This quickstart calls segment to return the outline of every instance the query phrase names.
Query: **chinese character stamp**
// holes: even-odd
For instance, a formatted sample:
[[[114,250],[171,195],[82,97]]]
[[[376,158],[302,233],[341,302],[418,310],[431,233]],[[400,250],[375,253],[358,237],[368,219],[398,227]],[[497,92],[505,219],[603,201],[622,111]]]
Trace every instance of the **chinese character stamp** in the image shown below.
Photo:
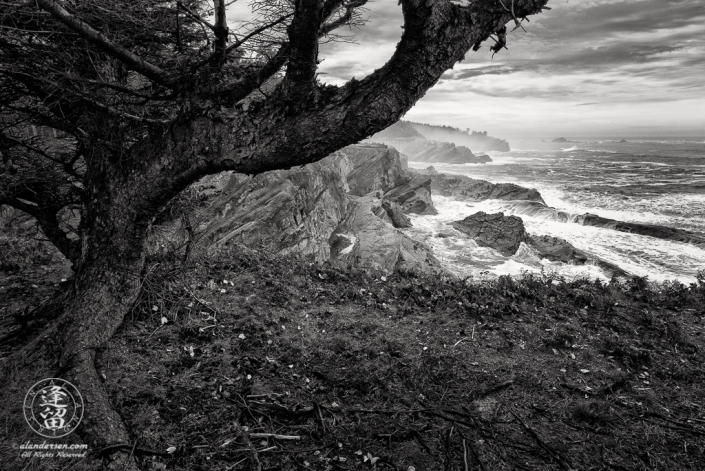
[[[83,399],[75,386],[66,380],[55,378],[46,378],[32,386],[25,397],[24,406],[24,413],[26,421],[33,430],[40,435],[49,438],[57,438],[65,436],[73,432],[82,420],[84,409]]]

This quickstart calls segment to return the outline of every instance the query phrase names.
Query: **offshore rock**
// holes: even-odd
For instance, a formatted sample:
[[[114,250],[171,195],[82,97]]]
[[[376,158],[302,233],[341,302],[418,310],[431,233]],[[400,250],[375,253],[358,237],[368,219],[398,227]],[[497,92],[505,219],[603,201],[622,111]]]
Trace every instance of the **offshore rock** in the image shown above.
[[[482,180],[473,179],[463,175],[435,174],[430,175],[431,181],[431,190],[436,194],[453,198],[457,200],[474,202],[489,199],[534,201],[546,205],[538,190],[522,187],[516,184],[506,183],[495,184]]]
[[[668,240],[694,244],[695,245],[705,245],[705,235],[699,233],[663,226],[619,221],[594,215],[595,214],[586,213],[575,218],[576,223],[586,226],[593,226],[602,227],[622,232],[632,233]]]
[[[538,252],[541,257],[553,261],[559,261],[565,263],[581,265],[588,261],[588,256],[583,252],[575,248],[568,242],[561,238],[544,235],[542,236],[530,236],[527,241],[528,245]]]
[[[514,255],[519,248],[521,243],[527,241],[528,237],[523,222],[520,217],[512,216],[506,216],[501,213],[490,214],[480,211],[460,221],[453,222],[452,226],[459,231],[473,238],[479,245],[492,248],[497,251],[506,256]]]

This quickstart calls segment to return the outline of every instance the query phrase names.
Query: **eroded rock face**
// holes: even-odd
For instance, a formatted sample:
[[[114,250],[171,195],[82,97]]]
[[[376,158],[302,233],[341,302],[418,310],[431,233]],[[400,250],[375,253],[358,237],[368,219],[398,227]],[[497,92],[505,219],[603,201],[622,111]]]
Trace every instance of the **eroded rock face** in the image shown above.
[[[391,271],[395,269],[443,271],[427,245],[414,241],[397,229],[410,227],[411,223],[405,212],[434,210],[430,200],[430,182],[415,180],[401,168],[400,155],[396,150],[378,146],[350,146],[318,162],[296,169],[271,172],[253,177],[237,174],[232,175],[222,194],[210,206],[212,212],[206,235],[212,243],[220,244],[232,242],[255,248],[263,248],[281,254],[295,253],[319,261],[330,260],[373,269]]]
[[[336,155],[341,154],[345,156],[350,164],[346,177],[350,195],[363,196],[376,190],[388,191],[406,182],[407,178],[402,165],[401,156],[398,151],[379,144],[348,146],[325,159],[335,158]]]
[[[405,228],[412,227],[412,224],[410,220],[404,213],[401,207],[396,203],[386,200],[382,200],[381,205],[373,209],[373,213],[396,228]]]
[[[330,248],[331,260],[382,271],[391,272],[397,269],[427,272],[444,272],[428,245],[415,241],[398,230],[378,216],[384,202],[375,193],[362,197],[349,196],[347,214],[345,218],[330,237]]]
[[[405,183],[392,189],[384,195],[384,199],[390,201],[399,205],[404,213],[408,214],[411,213],[422,215],[434,215],[438,214],[431,200],[431,181],[429,177],[417,175],[410,175]]]
[[[264,247],[281,254],[296,253],[322,261],[329,259],[328,238],[345,215],[348,188],[345,176],[350,168],[350,163],[344,155],[334,155],[322,161],[297,169],[269,172],[252,177],[235,173],[222,194],[211,205],[212,215],[205,234],[206,239],[214,244],[237,243],[255,248]]]
[[[528,240],[528,236],[521,218],[514,216],[506,216],[501,213],[490,214],[480,211],[460,221],[453,222],[451,226],[474,239],[479,245],[492,248],[506,256],[514,255],[519,248],[520,244]]]
[[[540,194],[537,190],[523,187],[515,184],[507,183],[494,184],[483,180],[474,179],[461,175],[439,174],[431,174],[431,189],[434,194],[451,197],[457,200],[466,201],[480,201],[488,199],[535,201],[545,205],[545,203]]]

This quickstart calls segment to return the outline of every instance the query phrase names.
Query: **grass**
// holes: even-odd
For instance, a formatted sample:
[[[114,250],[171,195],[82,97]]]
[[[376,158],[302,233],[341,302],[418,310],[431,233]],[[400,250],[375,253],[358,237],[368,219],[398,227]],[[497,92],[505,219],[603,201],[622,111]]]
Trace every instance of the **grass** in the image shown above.
[[[388,275],[274,257],[234,246],[199,258],[189,269],[163,260],[149,269],[142,295],[116,336],[99,356],[98,367],[115,406],[134,435],[135,454],[146,469],[195,470],[334,470],[359,469],[434,470],[705,469],[705,378],[703,368],[705,286],[651,283],[646,279],[607,284],[585,280],[565,281],[546,274],[474,282],[404,273]],[[0,446],[0,458],[14,469],[91,469],[92,460],[54,463],[18,459],[16,449]],[[10,406],[0,413],[3,424],[17,424]],[[6,425],[6,434],[22,433],[19,425]]]

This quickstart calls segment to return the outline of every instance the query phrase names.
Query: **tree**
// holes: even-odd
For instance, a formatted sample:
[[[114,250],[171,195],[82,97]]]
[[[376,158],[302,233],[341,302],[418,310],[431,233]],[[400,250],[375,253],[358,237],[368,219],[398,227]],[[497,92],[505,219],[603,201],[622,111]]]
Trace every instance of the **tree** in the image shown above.
[[[367,0],[264,0],[252,2],[258,17],[240,32],[228,30],[225,0],[215,0],[212,8],[203,0],[120,0],[108,3],[95,0],[8,0],[0,19],[0,150],[3,156],[0,201],[34,215],[46,236],[73,262],[75,275],[69,292],[55,302],[61,315],[26,347],[57,355],[60,374],[78,387],[89,402],[81,431],[93,449],[129,441],[127,429],[110,405],[94,367],[95,352],[109,341],[139,292],[148,228],[161,209],[189,185],[203,176],[229,170],[252,174],[314,162],[347,145],[355,143],[395,123],[451,67],[507,23],[541,11],[549,0],[400,0],[405,30],[394,54],[385,65],[360,81],[353,79],[339,88],[317,81],[318,46],[342,26],[360,22],[360,12]],[[117,451],[105,461],[108,469],[135,468],[127,452]],[[80,228],[67,228],[62,213],[71,208],[81,208]],[[35,130],[50,130],[49,137]]]

